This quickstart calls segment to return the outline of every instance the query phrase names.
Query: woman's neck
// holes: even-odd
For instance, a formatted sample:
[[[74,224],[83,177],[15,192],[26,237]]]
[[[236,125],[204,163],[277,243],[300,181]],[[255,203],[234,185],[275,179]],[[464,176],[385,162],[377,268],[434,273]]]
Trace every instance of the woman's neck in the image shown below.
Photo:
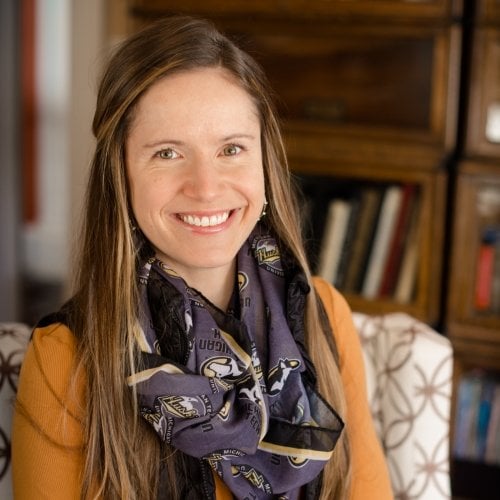
[[[234,261],[231,265],[223,268],[212,268],[196,269],[180,274],[188,285],[202,293],[209,301],[223,311],[227,310],[232,296],[235,284],[235,274],[236,264]]]

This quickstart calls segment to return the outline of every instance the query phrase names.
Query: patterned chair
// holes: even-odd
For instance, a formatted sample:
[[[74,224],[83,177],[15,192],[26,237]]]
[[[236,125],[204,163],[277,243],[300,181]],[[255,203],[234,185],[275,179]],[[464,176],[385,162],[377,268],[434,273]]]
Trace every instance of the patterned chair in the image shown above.
[[[397,313],[371,317],[355,312],[354,320],[361,339],[365,361],[369,400],[376,428],[387,459],[395,499],[441,500],[450,498],[449,455],[449,438],[452,383],[452,349],[449,340],[422,323],[405,314]]]
[[[383,316],[371,316],[355,313],[354,319],[360,335],[365,359],[368,391],[374,421],[387,458],[395,499],[441,500],[450,498],[449,463],[449,427],[452,363],[452,352],[449,341],[426,326],[405,314],[391,314]],[[10,472],[10,440],[12,405],[23,355],[31,333],[27,326],[14,323],[0,323],[0,499],[9,500],[13,499]]]
[[[17,381],[21,364],[27,344],[31,334],[31,329],[25,325],[17,323],[0,323],[0,499],[5,500],[9,500],[13,498],[10,472],[10,443],[12,412],[12,406],[17,386]]]

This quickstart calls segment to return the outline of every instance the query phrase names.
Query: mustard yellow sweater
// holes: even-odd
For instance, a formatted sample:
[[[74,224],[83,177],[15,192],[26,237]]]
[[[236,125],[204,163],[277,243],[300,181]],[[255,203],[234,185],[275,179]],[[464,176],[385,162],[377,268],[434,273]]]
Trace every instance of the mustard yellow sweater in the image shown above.
[[[21,413],[14,413],[12,448],[13,484],[15,500],[71,500],[80,498],[81,476],[84,459],[82,449],[83,438],[82,425],[85,395],[81,384],[71,385],[71,376],[75,355],[75,338],[65,325],[56,324],[35,330],[32,341],[28,348],[19,379],[18,400],[29,415],[29,419]],[[350,500],[387,500],[393,498],[383,454],[375,433],[367,401],[362,354],[359,340],[353,324],[350,310],[343,297],[325,281],[316,278],[314,284],[324,303],[333,329],[341,361],[340,369],[347,400],[346,429],[350,437],[352,466],[352,487],[349,496]],[[231,494],[215,475],[217,500],[232,499]]]

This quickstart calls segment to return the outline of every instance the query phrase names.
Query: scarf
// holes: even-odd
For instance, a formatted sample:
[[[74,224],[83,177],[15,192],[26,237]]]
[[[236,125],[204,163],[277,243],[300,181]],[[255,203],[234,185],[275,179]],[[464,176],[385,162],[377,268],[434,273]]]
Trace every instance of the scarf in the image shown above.
[[[139,342],[142,352],[144,368],[129,377],[128,384],[136,388],[142,417],[153,427],[160,439],[189,455],[205,461],[237,498],[271,499],[298,499],[301,487],[317,477],[330,457],[343,427],[340,417],[319,395],[311,382],[310,370],[311,364],[301,343],[295,341],[288,323],[285,302],[287,292],[285,275],[276,241],[268,234],[261,234],[257,228],[244,245],[237,256],[237,288],[232,307],[227,313],[220,310],[163,263],[153,257],[142,266],[139,277],[142,315]],[[176,324],[183,333],[175,339],[152,322],[151,309],[164,318],[164,324]]]

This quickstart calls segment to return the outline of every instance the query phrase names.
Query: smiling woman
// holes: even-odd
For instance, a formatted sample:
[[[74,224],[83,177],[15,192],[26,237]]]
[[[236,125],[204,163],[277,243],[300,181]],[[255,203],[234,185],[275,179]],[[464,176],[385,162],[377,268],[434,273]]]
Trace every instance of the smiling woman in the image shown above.
[[[300,234],[299,219],[282,140],[266,79],[258,65],[209,23],[183,16],[162,19],[125,41],[110,60],[100,84],[93,127],[97,142],[90,174],[74,296],[59,312],[41,320],[33,335],[21,372],[13,434],[13,474],[16,499],[118,498],[128,500],[171,499],[380,499],[391,498],[388,476],[367,403],[360,346],[346,302],[329,284],[311,276]]]

